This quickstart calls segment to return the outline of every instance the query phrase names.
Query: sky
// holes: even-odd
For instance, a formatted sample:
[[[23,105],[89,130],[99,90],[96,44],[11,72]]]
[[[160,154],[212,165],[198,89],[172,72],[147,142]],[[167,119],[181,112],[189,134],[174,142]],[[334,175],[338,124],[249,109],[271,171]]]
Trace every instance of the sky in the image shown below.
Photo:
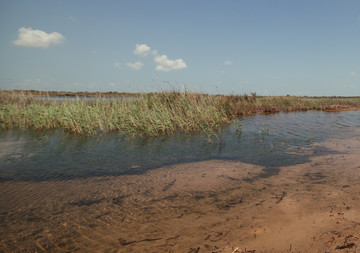
[[[128,0],[111,1],[77,0],[1,0],[0,5],[0,89],[31,89],[49,91],[94,91],[149,92],[173,89],[216,94],[239,94],[255,92],[259,95],[349,96],[360,96],[360,0],[226,0],[222,1],[204,0]]]

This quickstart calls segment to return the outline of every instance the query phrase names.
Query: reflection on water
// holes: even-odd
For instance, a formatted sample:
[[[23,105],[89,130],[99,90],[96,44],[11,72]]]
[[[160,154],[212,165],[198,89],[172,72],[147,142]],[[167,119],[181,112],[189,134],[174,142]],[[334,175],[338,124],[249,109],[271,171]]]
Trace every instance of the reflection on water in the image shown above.
[[[328,208],[330,204],[335,208],[337,202],[331,202],[337,196],[341,197],[340,207],[356,210],[358,201],[351,196],[358,191],[359,175],[353,172],[358,170],[360,122],[360,111],[354,112],[328,113],[322,112],[282,113],[271,115],[259,115],[241,119],[242,130],[241,134],[232,126],[226,127],[219,133],[218,139],[209,144],[206,136],[178,134],[174,136],[148,139],[130,139],[115,133],[93,137],[75,136],[58,131],[41,132],[27,131],[3,131],[0,135],[0,252],[47,251],[62,252],[66,251],[137,252],[190,252],[200,246],[205,251],[229,252],[219,250],[219,243],[237,241],[230,234],[245,235],[253,225],[252,220],[255,215],[275,215],[279,202],[284,203],[293,197],[300,211],[301,196],[313,198],[315,202],[303,202],[315,209]],[[352,141],[352,149],[344,146],[348,139]],[[306,221],[305,210],[301,212],[301,222]],[[341,195],[344,188],[348,195]],[[355,153],[348,155],[350,149]]]
[[[218,139],[213,138],[213,143],[209,144],[207,138],[201,135],[189,135],[179,134],[169,137],[162,137],[147,139],[138,138],[132,140],[115,133],[91,137],[75,136],[58,131],[39,132],[29,131],[4,131],[0,136],[1,151],[0,156],[0,180],[4,181],[11,180],[59,180],[85,177],[118,175],[139,173],[161,166],[184,162],[199,161],[213,159],[234,160],[271,167],[302,163],[308,162],[308,157],[297,151],[306,149],[316,155],[322,154],[327,151],[312,146],[313,142],[320,141],[332,136],[341,136],[359,126],[359,112],[330,113],[318,112],[302,112],[300,113],[283,113],[272,115],[259,115],[241,120],[242,128],[242,133],[237,132],[233,126],[224,128],[218,135]]]

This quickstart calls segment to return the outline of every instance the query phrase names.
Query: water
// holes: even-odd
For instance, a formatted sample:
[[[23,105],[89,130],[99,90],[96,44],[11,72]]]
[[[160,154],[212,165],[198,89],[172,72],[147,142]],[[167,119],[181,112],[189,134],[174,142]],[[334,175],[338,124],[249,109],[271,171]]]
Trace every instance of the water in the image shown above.
[[[85,251],[90,250],[130,252],[133,246],[135,252],[166,252],[174,247],[167,243],[171,238],[182,238],[188,233],[193,241],[207,238],[200,233],[192,235],[199,228],[192,225],[201,220],[207,224],[212,221],[214,213],[221,217],[235,208],[241,208],[241,202],[250,204],[241,213],[254,212],[265,192],[276,192],[280,194],[286,189],[290,197],[293,190],[297,197],[304,186],[304,196],[313,196],[318,189],[312,188],[315,183],[327,188],[337,183],[348,166],[352,169],[346,182],[341,182],[340,188],[345,185],[347,190],[352,189],[352,181],[357,178],[357,145],[360,132],[360,111],[334,113],[306,112],[258,115],[238,120],[231,126],[224,127],[210,144],[206,136],[195,134],[186,135],[179,133],[173,136],[144,139],[140,138],[130,139],[117,133],[89,137],[72,135],[59,130],[43,132],[13,130],[0,132],[0,246],[5,252],[40,251]],[[158,245],[152,244],[152,251],[135,247],[166,235],[170,237]],[[352,140],[353,149],[344,148],[348,140]],[[176,239],[176,245],[193,247]],[[347,159],[342,158],[349,154],[350,149],[356,154]],[[178,223],[179,231],[172,225]],[[235,126],[241,124],[241,131]],[[177,250],[184,253],[189,250]],[[247,224],[240,226],[246,228]]]
[[[242,126],[241,133],[232,126],[225,127],[218,134],[218,138],[213,137],[213,143],[209,144],[208,139],[202,135],[185,135],[180,133],[170,137],[162,137],[146,139],[138,138],[130,139],[117,133],[108,134],[92,137],[76,136],[59,131],[38,132],[30,131],[5,131],[0,134],[0,145],[2,145],[0,156],[0,181],[59,180],[99,176],[113,176],[138,173],[166,165],[178,163],[208,160],[213,159],[234,160],[272,167],[308,162],[308,157],[296,152],[298,148],[304,146],[318,150],[315,155],[324,154],[325,150],[316,149],[312,144],[330,137],[339,137],[348,134],[360,125],[359,112],[326,113],[322,112],[299,112],[297,113],[282,113],[271,115],[260,115],[249,117],[239,121]]]

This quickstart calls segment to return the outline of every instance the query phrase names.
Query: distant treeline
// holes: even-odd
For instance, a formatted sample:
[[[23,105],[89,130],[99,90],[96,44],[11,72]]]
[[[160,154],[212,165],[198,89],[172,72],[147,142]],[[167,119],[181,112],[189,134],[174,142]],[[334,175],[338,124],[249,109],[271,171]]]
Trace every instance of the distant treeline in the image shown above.
[[[137,93],[119,92],[111,92],[113,91],[105,92],[86,92],[88,91],[82,92],[78,92],[58,91],[48,91],[28,90],[1,90],[1,92],[17,93],[25,95],[40,96],[50,96],[67,97],[65,96],[74,97],[78,96],[81,97],[133,97],[138,95]]]
[[[59,91],[49,91],[27,90],[19,90],[15,89],[13,90],[0,90],[2,92],[9,92],[13,94],[17,93],[25,95],[42,96],[50,96],[67,97],[65,96],[73,97],[77,96],[82,97],[136,97],[144,93],[117,92],[115,91],[101,92],[86,92],[88,91],[81,92]],[[345,98],[343,99],[359,98],[360,100],[360,96],[300,96],[286,95],[286,97],[310,98]],[[270,97],[268,96],[262,96],[255,93],[250,93],[250,96],[255,96],[259,98],[264,97]],[[155,95],[159,93],[164,93],[161,91],[159,92],[151,92],[146,94],[151,94]],[[235,95],[213,95],[216,96],[237,96]],[[191,92],[189,93],[195,94],[195,92]],[[202,92],[198,94],[203,94]]]

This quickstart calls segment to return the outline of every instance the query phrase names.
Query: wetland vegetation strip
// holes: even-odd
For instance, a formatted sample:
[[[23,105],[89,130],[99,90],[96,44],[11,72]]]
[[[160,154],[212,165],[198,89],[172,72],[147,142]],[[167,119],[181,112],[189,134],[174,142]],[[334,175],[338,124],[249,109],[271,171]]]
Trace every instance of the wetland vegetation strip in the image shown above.
[[[99,98],[90,100],[82,99],[65,99],[60,102],[52,99],[49,94],[48,99],[39,99],[38,95],[43,93],[27,91],[14,91],[0,90],[0,129],[7,129],[18,128],[22,129],[29,128],[37,130],[42,130],[60,128],[76,134],[87,135],[92,135],[102,132],[118,131],[133,136],[144,136],[149,137],[163,135],[171,135],[178,131],[187,133],[194,132],[203,132],[209,137],[214,136],[221,126],[232,123],[235,118],[261,113],[266,113],[314,110],[334,111],[356,109],[360,109],[360,98],[321,97],[317,98],[311,97],[278,96],[258,97],[255,93],[229,96],[204,94],[186,91],[166,91],[154,93],[146,93],[132,94],[135,99],[117,99],[118,95],[109,97],[109,93],[97,94]],[[53,97],[56,93],[51,93]]]

